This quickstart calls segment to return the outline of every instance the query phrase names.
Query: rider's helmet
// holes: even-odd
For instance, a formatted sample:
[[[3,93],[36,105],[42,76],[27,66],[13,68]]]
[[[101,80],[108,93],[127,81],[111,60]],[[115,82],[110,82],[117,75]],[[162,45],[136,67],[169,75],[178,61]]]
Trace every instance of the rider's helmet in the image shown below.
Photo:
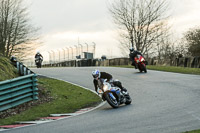
[[[37,50],[37,54],[40,54],[39,50],[38,52]]]
[[[12,55],[10,59],[12,62],[16,62],[17,61],[16,57]]]
[[[132,46],[129,50],[131,51],[129,52],[133,52],[134,50],[134,48]]]
[[[94,70],[92,73],[93,78],[98,79],[96,78],[100,78],[100,71],[98,70]]]

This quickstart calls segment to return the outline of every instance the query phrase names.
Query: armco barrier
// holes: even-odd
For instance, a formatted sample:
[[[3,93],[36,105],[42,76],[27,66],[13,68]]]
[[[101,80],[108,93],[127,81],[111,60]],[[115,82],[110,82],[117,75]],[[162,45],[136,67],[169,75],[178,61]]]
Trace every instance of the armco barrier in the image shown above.
[[[28,74],[30,75],[23,76],[13,79],[0,82],[0,111],[2,111],[16,106],[21,104],[32,100],[36,100],[38,99],[37,94],[38,96],[38,88],[36,87],[37,85],[37,78],[36,80],[37,75],[35,74]]]
[[[17,68],[18,72],[21,76],[32,74],[34,73],[28,68],[24,65],[23,64],[23,63],[16,61],[18,60],[14,57],[13,57],[10,59],[13,65]]]
[[[16,66],[18,71],[20,75],[28,75],[33,73],[33,72],[21,63],[20,62],[16,62]]]

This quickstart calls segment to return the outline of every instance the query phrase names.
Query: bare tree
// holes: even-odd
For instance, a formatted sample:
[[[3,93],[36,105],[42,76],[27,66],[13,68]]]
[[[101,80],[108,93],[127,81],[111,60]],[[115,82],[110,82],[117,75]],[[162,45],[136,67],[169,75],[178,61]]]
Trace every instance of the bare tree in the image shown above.
[[[151,48],[153,48],[155,43],[159,40],[158,38],[162,36],[167,30],[168,29],[166,25],[167,21],[167,16],[165,13],[167,9],[168,5],[165,0],[115,0],[109,4],[109,11],[112,17],[114,22],[118,27],[120,31],[120,41],[122,45],[121,46],[126,49],[131,46],[135,48],[143,53],[147,53]]]
[[[168,36],[165,36],[163,40],[162,38],[162,42],[158,45],[157,44],[158,59],[171,59],[179,57],[179,58],[181,57],[188,56],[188,47],[186,43],[185,38],[180,39],[176,39],[176,40],[175,42],[172,38],[172,35]]]
[[[30,54],[30,51],[27,51],[28,49],[30,50],[30,46],[32,51],[34,48],[34,44],[33,42],[38,39],[36,34],[38,30],[38,29],[33,27],[30,23],[28,11],[26,6],[24,5],[23,0],[0,0],[0,51],[4,56],[9,57],[14,54],[18,54],[20,51],[20,54],[27,52]]]
[[[157,46],[153,48],[157,51],[157,55],[158,59],[165,58],[163,59],[171,58],[172,54],[171,53],[174,49],[173,50],[174,46],[174,41],[172,39],[172,35],[174,34],[170,34],[166,29],[166,32],[163,32],[162,36],[161,34],[159,38],[157,38],[156,45]]]
[[[198,27],[196,28],[194,28],[189,30],[184,34],[184,38],[181,40],[184,40],[187,47],[189,53],[193,56],[200,56],[200,28]]]

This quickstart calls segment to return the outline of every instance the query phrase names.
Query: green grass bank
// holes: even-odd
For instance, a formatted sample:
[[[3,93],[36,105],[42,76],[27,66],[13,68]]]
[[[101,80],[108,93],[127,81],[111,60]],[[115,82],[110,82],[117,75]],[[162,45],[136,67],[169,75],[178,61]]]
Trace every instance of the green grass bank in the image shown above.
[[[42,102],[38,100],[33,102],[40,102],[43,104],[39,104],[29,107],[28,107],[23,111],[15,115],[1,119],[0,120],[0,125],[14,124],[17,121],[30,121],[35,120],[41,117],[46,117],[50,115],[50,114],[63,113],[72,113],[82,108],[95,106],[102,102],[99,96],[88,90],[86,90],[82,88],[68,83],[63,81],[42,77],[38,80],[39,86],[38,85],[40,95],[47,97],[49,97],[49,100],[45,100],[48,102]],[[27,104],[23,106],[27,106],[29,104]]]
[[[17,69],[13,66],[8,58],[1,56],[0,57],[0,81],[2,81],[14,78],[19,76],[17,72]]]

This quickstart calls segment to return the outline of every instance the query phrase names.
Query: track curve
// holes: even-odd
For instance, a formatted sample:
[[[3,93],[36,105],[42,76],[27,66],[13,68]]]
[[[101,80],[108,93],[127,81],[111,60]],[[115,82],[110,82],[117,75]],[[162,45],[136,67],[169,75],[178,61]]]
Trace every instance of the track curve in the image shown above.
[[[115,79],[118,79],[122,82],[123,86],[127,88],[133,100],[132,104],[127,106],[122,106],[117,109],[113,109],[107,104],[89,113],[53,122],[41,124],[6,131],[4,132],[23,133],[33,132],[52,133],[92,133],[108,133],[112,132],[119,133],[123,132],[130,133],[177,133],[200,128],[200,76],[196,75],[190,75],[164,72],[152,71],[148,70],[148,73],[140,73],[136,70],[127,68],[99,67],[83,67],[81,68],[53,68],[31,69],[36,73],[71,82],[94,90],[91,73],[95,68],[100,69],[100,71],[105,71],[111,73]]]

